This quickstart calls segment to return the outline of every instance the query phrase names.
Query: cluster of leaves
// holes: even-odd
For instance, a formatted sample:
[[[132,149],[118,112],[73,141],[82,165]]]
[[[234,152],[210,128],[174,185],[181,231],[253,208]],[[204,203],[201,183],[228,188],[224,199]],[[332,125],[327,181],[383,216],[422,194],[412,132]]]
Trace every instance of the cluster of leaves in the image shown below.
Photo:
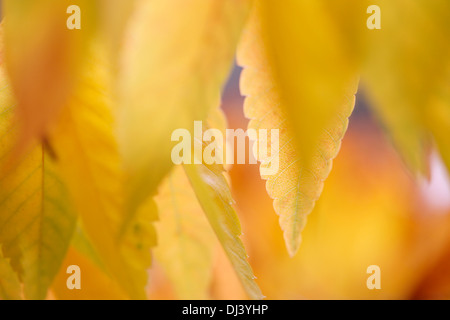
[[[367,30],[366,25],[368,0],[258,0],[191,0],[134,0],[60,0],[5,0],[0,73],[0,230],[0,298],[19,298],[23,289],[25,298],[44,299],[70,245],[79,246],[121,289],[128,298],[144,298],[152,249],[181,297],[205,297],[214,249],[206,220],[218,238],[249,297],[257,300],[263,296],[254,280],[240,236],[241,230],[222,165],[187,165],[172,168],[170,136],[175,129],[192,127],[194,120],[207,120],[211,127],[224,129],[226,125],[219,108],[220,94],[237,52],[238,63],[244,67],[241,79],[241,91],[246,97],[244,109],[251,128],[280,129],[280,148],[261,161],[261,166],[268,166],[275,153],[279,151],[280,169],[276,176],[265,176],[268,194],[273,198],[290,256],[297,252],[306,220],[321,192],[348,125],[358,86],[363,87],[406,162],[415,172],[426,173],[426,152],[434,143],[450,168],[450,101],[448,84],[450,73],[450,3],[446,0],[378,0],[383,13],[382,30]],[[83,21],[81,30],[68,30],[65,26],[65,9],[72,4],[80,5]]]

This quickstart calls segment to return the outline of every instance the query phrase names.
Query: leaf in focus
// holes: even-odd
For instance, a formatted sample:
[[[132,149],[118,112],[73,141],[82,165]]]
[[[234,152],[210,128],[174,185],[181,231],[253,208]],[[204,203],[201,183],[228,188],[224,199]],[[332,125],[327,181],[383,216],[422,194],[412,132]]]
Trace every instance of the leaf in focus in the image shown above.
[[[239,238],[242,233],[238,217],[233,207],[233,201],[228,184],[223,173],[224,170],[222,165],[207,165],[203,164],[197,165],[184,165],[184,169],[194,190],[198,200],[223,248],[235,270],[249,298],[254,299],[261,299],[264,297],[261,292],[254,279],[253,272],[247,260],[247,255],[241,239]]]
[[[179,299],[208,299],[212,275],[213,255],[216,243],[215,236],[208,223],[182,167],[177,166],[172,169],[170,174],[163,182],[155,199],[158,209],[160,220],[157,224],[158,246],[155,250],[155,257],[171,281]]]
[[[73,211],[66,190],[53,161],[46,151],[46,147],[39,145],[34,147],[23,157],[15,159],[14,163],[7,161],[15,146],[15,142],[19,134],[14,112],[16,111],[15,103],[8,80],[2,69],[0,77],[0,157],[1,161],[0,182],[0,239],[5,257],[11,258],[12,265],[24,281],[25,297],[32,299],[45,299],[47,290],[59,268],[67,250],[76,220],[76,216]]]
[[[343,39],[339,31],[340,21],[331,20],[347,17],[332,11],[339,6],[329,6],[328,1],[309,1],[287,0],[282,2],[270,0],[255,2],[253,14],[249,28],[255,25],[255,32],[259,33],[260,45],[258,49],[250,46],[246,51],[253,50],[263,52],[266,63],[258,68],[263,67],[263,72],[267,69],[272,79],[271,85],[278,93],[282,108],[286,112],[288,121],[294,125],[294,132],[297,142],[297,148],[303,159],[303,163],[313,162],[313,155],[316,151],[319,142],[324,133],[324,129],[333,124],[335,115],[340,113],[343,102],[348,96],[353,94],[353,85],[357,79],[358,64],[356,59],[348,53],[351,49]],[[246,55],[250,57],[246,64],[252,64],[251,52]]]
[[[261,163],[261,176],[267,180],[266,188],[269,195],[274,201],[274,209],[278,215],[288,252],[292,257],[298,251],[301,241],[301,232],[305,225],[307,216],[312,210],[323,189],[324,181],[331,171],[332,161],[338,154],[342,139],[347,129],[348,119],[354,108],[356,88],[352,66],[346,66],[345,61],[337,63],[343,54],[333,40],[329,43],[323,41],[334,38],[327,24],[315,27],[313,33],[309,34],[315,17],[323,19],[323,12],[317,2],[287,1],[278,4],[276,9],[271,7],[268,0],[257,5],[245,30],[238,51],[238,63],[244,67],[240,86],[242,94],[246,96],[244,111],[247,118],[251,119],[248,125],[249,129],[279,129],[279,146],[273,146],[264,135],[258,135],[259,145],[267,145],[268,151],[267,156],[258,155],[258,159]],[[281,19],[283,25],[290,23],[287,35],[273,34],[273,44],[264,38],[263,18],[267,20],[268,28]],[[279,171],[272,175],[263,174],[263,168],[270,166],[275,157],[279,157]],[[285,47],[287,51],[279,62],[277,54],[270,51]],[[273,15],[260,17],[270,8],[274,10]],[[291,51],[287,50],[288,45],[294,46]],[[276,32],[279,27],[274,26],[272,32]],[[316,36],[322,40],[312,41]],[[300,17],[291,16],[300,12]],[[267,8],[261,8],[264,2]]]
[[[115,279],[130,298],[141,299],[145,298],[145,288],[147,281],[147,268],[151,265],[150,247],[156,243],[152,221],[156,219],[155,207],[148,207],[143,211],[133,215],[133,219],[124,228],[126,214],[123,203],[123,174],[120,156],[114,133],[113,104],[111,89],[111,71],[101,45],[95,45],[91,50],[80,83],[61,117],[60,123],[53,133],[51,140],[58,158],[62,173],[67,183],[81,218],[82,226],[109,274]]]
[[[4,258],[2,253],[2,249],[0,247],[0,299],[5,300],[21,300],[21,286],[18,277],[16,273],[12,268],[10,264],[8,259]]]
[[[49,0],[4,0],[3,5],[3,12],[5,16],[4,32],[5,48],[5,59],[13,90],[18,102],[18,114],[20,118],[21,133],[18,143],[21,148],[27,147],[34,138],[44,138],[47,133],[49,125],[54,123],[75,85],[80,65],[85,53],[86,41],[92,33],[93,23],[96,12],[95,1],[87,0],[61,0],[57,1]],[[82,30],[68,30],[66,20],[70,16],[66,12],[68,7],[75,4],[80,7],[82,14]]]
[[[122,152],[124,156],[126,169],[129,173],[127,181],[128,188],[127,205],[132,211],[150,195],[156,193],[157,186],[173,165],[171,159],[171,135],[174,130],[180,128],[191,129],[194,120],[204,120],[211,109],[219,105],[220,92],[232,65],[235,48],[241,29],[247,15],[250,2],[246,0],[232,0],[228,1],[206,0],[181,1],[175,0],[156,0],[154,1],[138,1],[136,13],[129,31],[123,63],[120,87],[122,91],[119,130],[119,139]]]
[[[448,168],[450,168],[450,151],[449,147],[450,127],[450,95],[449,91],[450,71],[450,2],[445,0],[428,1],[424,0],[412,1],[403,0],[395,1],[377,1],[382,11],[382,28],[372,33],[370,37],[371,43],[369,59],[364,71],[364,78],[368,93],[373,100],[375,109],[392,136],[395,144],[410,167],[422,173],[426,172],[426,151],[429,140],[428,132],[431,132]]]

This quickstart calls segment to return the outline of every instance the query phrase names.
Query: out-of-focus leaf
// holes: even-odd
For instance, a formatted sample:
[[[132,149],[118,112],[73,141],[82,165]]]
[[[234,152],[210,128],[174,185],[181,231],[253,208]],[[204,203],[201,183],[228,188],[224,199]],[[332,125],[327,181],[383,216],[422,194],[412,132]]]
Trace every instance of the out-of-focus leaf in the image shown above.
[[[0,299],[7,300],[17,300],[21,299],[21,286],[18,277],[16,273],[11,266],[9,260],[3,257],[2,250],[0,247]]]
[[[80,222],[76,228],[73,235],[71,243],[72,247],[78,252],[84,256],[89,259],[98,267],[102,270],[106,272],[106,269],[102,260],[90,240],[87,236],[85,230],[84,231]]]
[[[215,236],[203,213],[202,209],[182,168],[177,165],[163,182],[155,199],[158,207],[160,221],[157,225],[158,241],[158,246],[155,250],[155,256],[174,286],[179,299],[207,299],[211,280],[213,261],[213,254],[216,243]]]
[[[427,270],[426,274],[422,278],[420,282],[410,298],[416,300],[446,300],[450,299],[450,245],[447,243],[439,258],[434,261],[434,265]],[[437,227],[431,231],[435,233],[439,227]],[[440,225],[445,225],[440,221]]]
[[[125,31],[129,25],[136,5],[136,0],[129,0],[125,1],[121,0],[99,0],[99,9],[102,23],[101,27],[101,31],[105,37],[106,42],[110,52],[114,60],[120,57],[125,41]]]
[[[450,62],[450,2],[445,0],[428,1],[420,0],[411,2],[406,0],[392,1],[383,0],[376,3],[381,7],[382,19],[382,30],[374,30],[370,37],[371,43],[369,59],[365,69],[364,81],[373,100],[375,109],[391,134],[397,147],[411,167],[422,172],[426,172],[426,144],[429,138],[428,131],[432,133],[447,165],[450,169],[449,139],[450,135],[450,100],[449,96]]]
[[[216,253],[216,257],[214,267],[213,280],[211,288],[211,298],[214,300],[243,300],[248,298],[248,295],[244,289],[238,276],[236,272],[227,255],[221,246],[218,246]]]
[[[151,264],[150,249],[156,242],[152,222],[155,218],[155,208],[150,206],[144,211],[134,214],[132,221],[127,221],[127,227],[123,227],[126,215],[123,203],[123,174],[119,152],[114,136],[113,103],[111,96],[111,73],[100,45],[95,45],[83,72],[83,78],[74,95],[70,97],[70,102],[62,115],[61,120],[51,139],[60,167],[81,217],[83,227],[107,270],[131,298],[145,298],[145,286],[147,282],[147,269]]]
[[[122,300],[127,298],[119,286],[100,268],[88,257],[71,246],[63,263],[63,267],[59,271],[52,286],[52,291],[55,297],[56,298],[62,300]],[[69,275],[66,272],[68,266],[75,265],[80,266],[81,274],[81,290],[69,290],[66,285],[67,279]]]
[[[0,77],[0,150],[1,167],[0,176],[0,238],[5,256],[11,258],[13,267],[22,277],[24,283],[25,297],[33,299],[42,299],[46,297],[47,291],[66,253],[75,224],[76,219],[67,196],[66,190],[53,161],[46,151],[46,147],[38,145],[32,148],[27,154],[13,162],[8,160],[13,149],[18,135],[17,125],[14,118],[15,103],[8,80],[2,69]]]
[[[263,296],[259,288],[254,280],[253,272],[247,260],[247,255],[242,242],[239,238],[241,234],[241,229],[238,217],[233,207],[233,202],[227,182],[223,173],[223,166],[219,165],[195,165],[183,165],[187,175],[202,208],[236,272],[248,296],[252,299],[262,299]]]
[[[121,100],[119,134],[120,145],[125,159],[126,169],[129,173],[127,182],[128,189],[127,202],[128,208],[135,208],[150,195],[156,192],[157,186],[172,166],[171,155],[171,135],[174,130],[180,128],[192,129],[193,120],[204,120],[212,108],[218,106],[221,88],[230,70],[237,40],[248,11],[250,2],[246,0],[233,0],[227,1],[205,0],[182,1],[174,0],[157,0],[153,1],[138,1],[136,13],[129,31],[123,62],[123,69],[121,83]]]
[[[238,52],[238,61],[244,68],[241,77],[241,93],[246,96],[244,109],[246,117],[250,118],[249,129],[279,129],[279,144],[271,145],[271,136],[258,135],[258,144],[267,146],[268,152],[266,156],[260,154],[256,155],[261,163],[262,177],[267,180],[267,192],[274,201],[274,207],[277,212],[289,254],[293,256],[298,250],[301,240],[301,233],[306,222],[306,217],[312,210],[323,189],[323,183],[331,171],[332,161],[339,151],[342,139],[348,126],[348,119],[354,107],[356,86],[349,83],[351,72],[345,69],[345,65],[331,66],[341,60],[341,52],[331,44],[331,51],[322,52],[327,44],[320,42],[334,35],[326,26],[318,26],[317,34],[308,35],[304,34],[313,21],[308,18],[303,22],[298,22],[306,15],[317,15],[321,18],[322,11],[311,2],[286,2],[276,4],[281,8],[274,9],[274,15],[261,17],[263,10],[257,6],[244,33]],[[283,23],[290,23],[284,27],[297,28],[298,35],[293,37],[291,29],[285,34],[273,35],[278,37],[273,44],[263,38],[264,27],[261,22],[264,17],[267,21],[267,29],[281,19],[286,19]],[[272,58],[270,45],[285,47],[292,42],[297,57],[291,56],[292,51],[278,58],[287,59],[291,64],[290,70],[286,63]],[[279,157],[279,171],[271,175],[263,174],[263,169],[271,166],[276,158]],[[310,10],[297,17],[291,16],[304,10]],[[289,122],[289,116],[293,116],[293,122]],[[313,42],[315,36],[322,38]],[[320,52],[316,57],[314,52]],[[273,26],[275,31],[278,27]]]
[[[21,1],[5,0],[3,4],[3,13],[5,17],[4,33],[5,45],[5,58],[10,77],[13,90],[18,101],[18,113],[21,120],[21,135],[18,144],[27,145],[35,138],[43,138],[48,132],[48,128],[57,118],[62,108],[65,104],[76,83],[79,67],[85,55],[87,39],[91,36],[96,14],[96,1],[86,0],[25,0]],[[81,30],[68,30],[67,21],[70,15],[65,12],[70,5],[78,5],[81,10]]]

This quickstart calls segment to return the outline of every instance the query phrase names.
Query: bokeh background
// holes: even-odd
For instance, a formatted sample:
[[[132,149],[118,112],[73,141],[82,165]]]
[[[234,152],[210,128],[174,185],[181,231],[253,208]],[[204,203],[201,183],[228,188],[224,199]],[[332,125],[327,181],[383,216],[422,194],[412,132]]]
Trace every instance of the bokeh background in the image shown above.
[[[265,192],[265,182],[259,177],[258,165],[234,165],[230,172],[234,196],[244,232],[242,236],[258,283],[268,299],[450,299],[450,186],[447,171],[436,153],[430,152],[430,177],[418,177],[408,171],[379,122],[370,111],[362,89],[358,95],[355,109],[340,152],[333,164],[333,169],[325,184],[323,194],[308,219],[299,253],[293,259],[288,256],[272,201]],[[237,299],[246,297],[224,255],[218,250],[211,294],[213,299]],[[243,115],[243,98],[239,91],[240,68],[236,65],[223,92],[222,107],[227,116],[230,128],[246,128],[248,120]],[[169,282],[156,263],[149,287],[150,299],[169,299],[176,298]],[[369,265],[378,265],[381,269],[381,290],[369,290],[365,284],[369,275],[366,271]]]

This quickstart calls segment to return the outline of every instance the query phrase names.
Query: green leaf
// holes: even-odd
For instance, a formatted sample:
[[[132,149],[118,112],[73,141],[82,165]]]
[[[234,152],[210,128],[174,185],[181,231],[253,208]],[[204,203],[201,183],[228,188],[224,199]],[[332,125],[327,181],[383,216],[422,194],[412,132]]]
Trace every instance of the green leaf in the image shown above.
[[[48,289],[62,262],[68,248],[76,220],[65,186],[60,177],[53,160],[46,151],[46,147],[39,145],[32,148],[25,156],[17,158],[12,155],[18,133],[18,126],[14,120],[15,104],[9,84],[2,70],[0,80],[0,157],[1,161],[0,182],[0,242],[6,257],[11,258],[14,269],[20,274],[24,283],[25,297],[32,299],[45,299]]]

